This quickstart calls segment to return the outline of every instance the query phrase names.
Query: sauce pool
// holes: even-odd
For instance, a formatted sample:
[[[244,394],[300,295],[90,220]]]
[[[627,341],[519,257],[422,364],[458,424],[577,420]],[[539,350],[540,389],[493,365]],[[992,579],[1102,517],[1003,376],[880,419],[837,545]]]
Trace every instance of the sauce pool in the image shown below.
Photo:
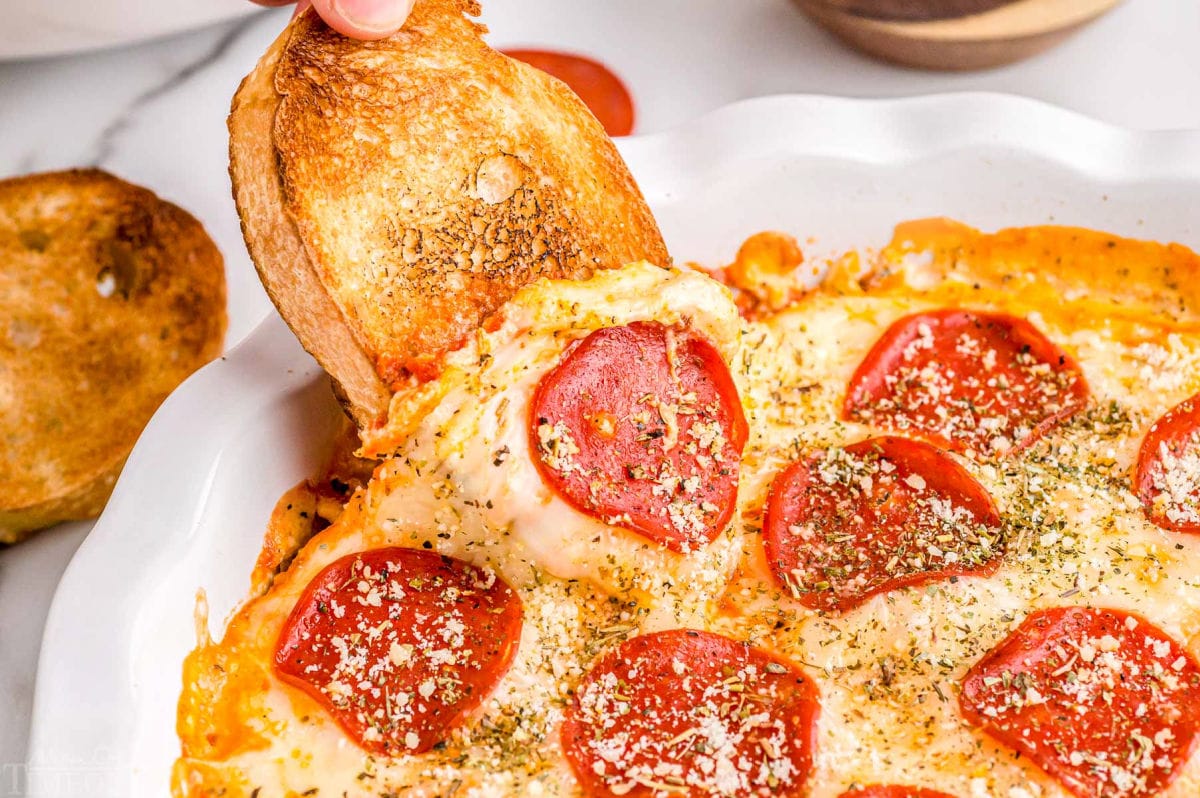
[[[620,79],[604,65],[587,57],[567,53],[530,49],[504,49],[503,54],[526,63],[562,81],[575,92],[602,124],[608,134],[613,137],[629,135],[633,131],[635,114],[631,95]]]

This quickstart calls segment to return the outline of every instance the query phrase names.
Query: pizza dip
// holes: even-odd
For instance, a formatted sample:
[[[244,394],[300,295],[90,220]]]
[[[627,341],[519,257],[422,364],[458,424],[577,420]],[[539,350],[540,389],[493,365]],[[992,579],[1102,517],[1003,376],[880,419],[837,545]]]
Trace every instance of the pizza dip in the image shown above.
[[[939,798],[1180,798],[1200,795],[1200,263],[1189,250],[1061,227],[981,233],[948,221],[903,224],[881,253],[842,258],[816,290],[803,289],[800,250],[778,233],[755,236],[732,265],[714,273],[636,263],[580,282],[541,281],[523,290],[447,361],[441,376],[394,398],[389,426],[365,437],[363,451],[382,462],[327,526],[274,560],[219,642],[205,639],[185,663],[174,790],[178,796],[435,796]],[[288,550],[275,531],[265,550]]]

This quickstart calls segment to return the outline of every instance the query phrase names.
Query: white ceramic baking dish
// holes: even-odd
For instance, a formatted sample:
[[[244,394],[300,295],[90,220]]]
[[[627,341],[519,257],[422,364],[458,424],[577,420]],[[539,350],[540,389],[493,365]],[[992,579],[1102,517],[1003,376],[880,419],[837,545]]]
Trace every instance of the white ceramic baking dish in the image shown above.
[[[280,493],[318,468],[337,414],[325,377],[273,315],[239,347],[186,382],[159,410],[132,455],[107,509],[68,567],[48,617],[38,676],[28,770],[19,775],[30,798],[163,796],[178,747],[174,729],[181,660],[194,643],[193,610],[198,588],[207,592],[214,636],[244,595],[270,510]],[[622,141],[621,148],[653,207],[675,259],[726,263],[745,236],[767,227],[792,232],[814,256],[884,243],[898,220],[947,214],[982,228],[1055,222],[1101,228],[1124,235],[1200,245],[1200,133],[1130,133],[1035,102],[1002,96],[963,95],[881,102],[794,96],[767,98],[729,106],[676,131]]]

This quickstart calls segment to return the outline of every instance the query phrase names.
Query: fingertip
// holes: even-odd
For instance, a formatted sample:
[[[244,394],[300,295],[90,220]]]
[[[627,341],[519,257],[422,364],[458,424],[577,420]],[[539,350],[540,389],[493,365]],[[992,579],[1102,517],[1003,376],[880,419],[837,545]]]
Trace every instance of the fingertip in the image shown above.
[[[349,37],[366,40],[384,39],[400,29],[411,11],[413,0],[311,0],[313,6],[328,25],[335,30]]]

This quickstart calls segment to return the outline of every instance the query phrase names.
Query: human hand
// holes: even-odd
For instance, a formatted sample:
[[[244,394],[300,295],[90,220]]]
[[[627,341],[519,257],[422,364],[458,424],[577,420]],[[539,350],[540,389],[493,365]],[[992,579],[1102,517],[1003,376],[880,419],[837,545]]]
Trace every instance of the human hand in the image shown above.
[[[385,38],[399,30],[411,11],[414,0],[298,0],[296,14],[313,5],[318,14],[330,27],[347,36],[359,39],[370,40]],[[276,6],[288,5],[297,0],[253,0],[261,5]]]

